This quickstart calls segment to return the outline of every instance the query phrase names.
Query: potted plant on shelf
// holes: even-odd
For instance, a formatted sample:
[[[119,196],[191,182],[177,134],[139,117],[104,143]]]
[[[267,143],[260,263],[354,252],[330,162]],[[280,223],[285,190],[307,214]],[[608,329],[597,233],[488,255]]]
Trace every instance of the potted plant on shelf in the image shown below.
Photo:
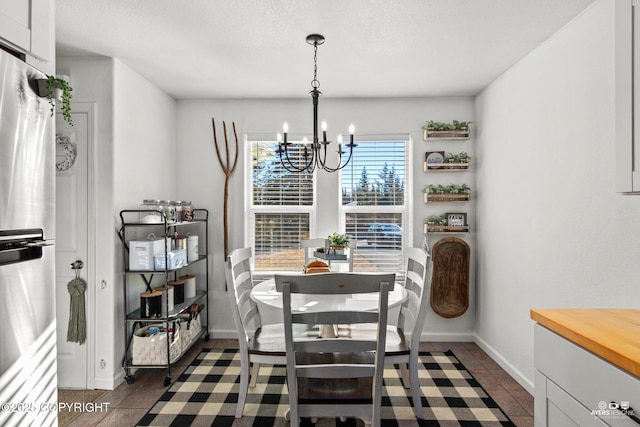
[[[447,218],[442,215],[430,215],[424,220],[425,226],[425,232],[434,232],[443,231],[447,225]]]
[[[425,194],[425,203],[432,202],[460,202],[469,201],[471,189],[467,184],[451,184],[447,186],[430,184],[424,187],[423,191]]]
[[[349,247],[350,240],[348,234],[340,234],[335,232],[328,237],[330,247],[336,255],[340,255],[344,254],[344,249]]]
[[[469,126],[472,122],[453,120],[452,123],[448,123],[431,120],[423,124],[424,136],[424,140],[431,139],[468,139],[470,132]]]
[[[448,153],[444,160],[445,164],[445,169],[451,170],[454,169],[465,170],[469,169],[469,164],[471,158],[467,152],[463,151],[457,154]]]
[[[55,109],[55,101],[61,101],[62,103],[61,108],[63,117],[69,124],[73,126],[71,115],[71,110],[70,101],[72,97],[72,88],[66,80],[53,76],[47,76],[47,79],[38,79],[38,91],[40,96],[48,98],[51,106],[51,116],[53,116]]]
[[[435,226],[440,225],[446,225],[446,221],[447,221],[445,217],[441,215],[429,215],[425,220],[425,224]]]

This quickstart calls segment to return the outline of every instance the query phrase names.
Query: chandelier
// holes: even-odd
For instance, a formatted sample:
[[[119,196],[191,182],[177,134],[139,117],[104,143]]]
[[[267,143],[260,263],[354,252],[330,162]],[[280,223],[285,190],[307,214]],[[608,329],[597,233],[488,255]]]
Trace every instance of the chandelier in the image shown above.
[[[327,141],[326,133],[327,127],[326,122],[322,121],[322,141],[319,141],[318,132],[318,101],[321,94],[319,90],[320,83],[317,77],[317,47],[325,42],[324,36],[317,34],[309,34],[306,39],[307,43],[314,47],[314,74],[311,83],[312,89],[309,94],[312,98],[313,106],[313,140],[310,144],[306,136],[301,143],[294,143],[288,142],[288,125],[285,121],[283,128],[283,135],[277,133],[278,148],[277,152],[282,166],[290,172],[307,172],[312,173],[317,167],[329,172],[335,172],[347,166],[352,157],[353,149],[358,145],[354,143],[354,127],[352,123],[349,127],[350,141],[345,145],[348,149],[348,156],[343,164],[343,155],[347,152],[342,150],[342,134],[338,135],[337,139],[338,145],[338,161],[335,167],[327,166],[327,150],[332,141]]]

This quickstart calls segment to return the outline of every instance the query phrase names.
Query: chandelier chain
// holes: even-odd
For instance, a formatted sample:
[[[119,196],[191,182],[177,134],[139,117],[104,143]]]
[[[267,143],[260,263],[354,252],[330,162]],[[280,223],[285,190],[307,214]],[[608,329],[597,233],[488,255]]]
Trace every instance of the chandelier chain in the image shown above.
[[[317,79],[317,52],[318,44],[314,42],[314,77],[311,83],[312,88],[317,89],[320,87],[320,83]]]

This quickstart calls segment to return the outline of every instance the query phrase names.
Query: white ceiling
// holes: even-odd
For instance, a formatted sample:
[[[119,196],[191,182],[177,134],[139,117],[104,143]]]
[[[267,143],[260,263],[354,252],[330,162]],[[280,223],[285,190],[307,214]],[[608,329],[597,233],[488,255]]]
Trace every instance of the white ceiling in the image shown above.
[[[248,98],[286,98],[307,96],[313,74],[313,48],[304,41],[309,33],[322,33],[327,42],[318,48],[318,77],[324,97],[455,96],[475,95],[511,66],[586,8],[593,0],[254,0],[56,0],[56,44],[58,57],[95,55],[115,57],[177,99]]]

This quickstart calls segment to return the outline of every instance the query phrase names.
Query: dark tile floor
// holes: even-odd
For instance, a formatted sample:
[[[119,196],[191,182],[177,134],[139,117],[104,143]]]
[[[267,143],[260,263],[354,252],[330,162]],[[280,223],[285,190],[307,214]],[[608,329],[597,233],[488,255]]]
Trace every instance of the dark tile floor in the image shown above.
[[[526,427],[533,426],[533,412],[534,398],[514,380],[494,361],[474,343],[436,342],[425,342],[420,344],[423,351],[443,351],[451,349],[463,364],[518,427]],[[108,402],[108,411],[82,413],[68,424],[69,427],[90,426],[112,426],[116,427],[133,426],[151,407],[166,390],[162,383],[166,373],[166,369],[144,369],[136,376],[134,384],[130,385],[123,383],[115,389],[104,394],[97,402]],[[172,369],[172,377],[176,378],[198,354],[201,348],[237,348],[237,340],[212,340],[205,342],[201,341],[188,351]]]

